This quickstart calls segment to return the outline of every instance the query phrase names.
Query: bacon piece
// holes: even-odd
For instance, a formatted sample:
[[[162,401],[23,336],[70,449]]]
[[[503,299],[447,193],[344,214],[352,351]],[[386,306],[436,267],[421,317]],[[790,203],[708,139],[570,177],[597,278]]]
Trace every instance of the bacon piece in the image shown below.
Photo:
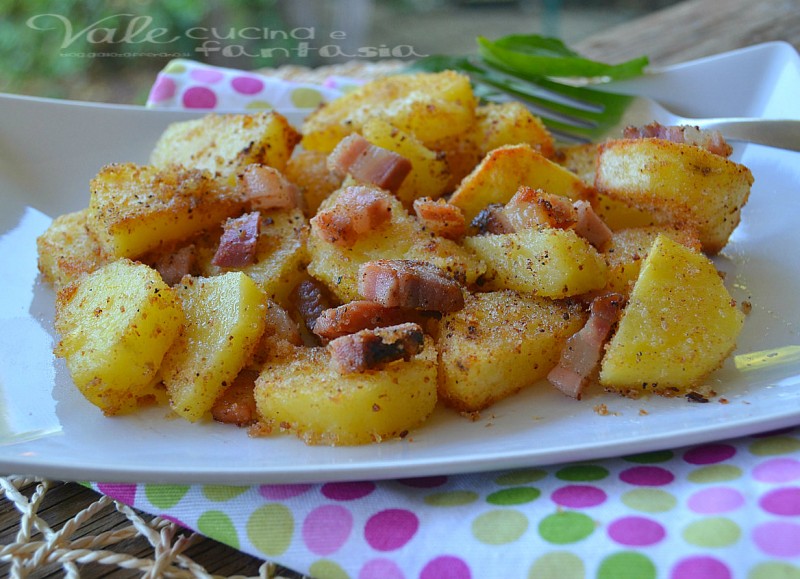
[[[539,227],[548,227],[565,229],[571,227],[577,220],[576,212],[569,199],[563,196],[546,193],[539,189],[535,189],[522,185],[505,206],[503,211],[510,225],[514,231]]]
[[[620,316],[625,297],[616,293],[610,293],[593,299],[590,306],[590,316],[583,328],[569,338],[562,352],[558,365],[548,374],[547,379],[563,393],[579,400],[590,380],[602,357],[603,347]]]
[[[368,329],[334,339],[327,346],[334,364],[340,373],[358,373],[377,368],[393,361],[402,359],[408,361],[423,349],[424,341],[424,335],[420,326],[412,322],[383,328]]]
[[[300,207],[302,203],[302,195],[300,189],[286,178],[277,170],[269,166],[257,164],[251,164],[246,167],[243,172],[238,175],[240,191],[243,193],[245,201],[249,203],[252,210],[288,209]]]
[[[630,139],[653,138],[660,139],[702,147],[713,153],[726,157],[730,156],[733,150],[719,131],[701,129],[696,126],[687,125],[677,126],[664,126],[657,122],[639,127],[629,126],[623,130],[623,138]]]
[[[494,203],[487,206],[477,214],[471,223],[471,226],[477,228],[480,234],[502,234],[513,233],[515,230],[510,223],[504,211],[504,206],[499,203]]]
[[[578,200],[573,205],[577,214],[577,219],[573,229],[577,234],[585,239],[600,251],[604,251],[612,239],[612,231],[596,213],[588,201]]]
[[[184,276],[192,274],[196,261],[196,249],[194,245],[187,245],[173,252],[159,258],[153,265],[153,266],[159,273],[165,283],[171,286],[179,283]]]
[[[290,303],[299,313],[307,328],[313,331],[317,320],[323,312],[332,308],[332,299],[326,287],[315,280],[304,280],[294,287],[289,297]]]
[[[425,310],[431,310],[445,313],[457,311],[464,307],[464,298],[460,284],[451,278],[440,268],[427,262],[415,260],[377,260],[363,263],[359,269],[358,290],[362,297],[379,303],[387,307],[401,307]]]
[[[212,260],[212,264],[221,267],[230,268],[243,267],[252,263],[255,259],[256,247],[260,232],[261,220],[260,212],[255,211],[236,218],[228,219],[224,225],[219,246]]]
[[[243,370],[228,388],[226,388],[212,406],[211,411],[212,416],[215,421],[228,424],[234,424],[240,427],[249,426],[257,422],[258,417],[254,393],[255,381],[258,375],[256,371]]]
[[[318,212],[310,221],[312,232],[324,240],[342,247],[350,247],[355,244],[359,237],[383,226],[391,220],[391,198],[389,193],[366,186],[350,186],[340,193],[332,207]]]
[[[372,144],[359,134],[355,133],[349,135],[340,141],[328,158],[328,166],[329,170],[342,178],[348,173],[358,180],[375,185],[383,189],[396,193],[406,177],[412,169],[412,164],[408,159],[394,152]]]
[[[397,325],[402,323],[411,322],[422,325],[425,320],[424,315],[418,310],[396,307],[387,307],[373,301],[361,300],[356,300],[343,305],[325,310],[317,317],[313,327],[313,332],[320,337],[327,339],[333,339],[367,329],[372,329]]]
[[[435,200],[425,197],[416,199],[413,203],[413,209],[425,228],[435,235],[453,240],[461,239],[466,233],[466,221],[462,210],[458,207],[441,199]]]

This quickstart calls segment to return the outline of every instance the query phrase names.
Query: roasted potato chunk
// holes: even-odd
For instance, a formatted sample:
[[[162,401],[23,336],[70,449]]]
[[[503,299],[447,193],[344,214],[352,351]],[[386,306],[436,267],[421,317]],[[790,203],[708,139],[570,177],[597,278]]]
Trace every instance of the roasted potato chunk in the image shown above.
[[[610,140],[600,146],[595,184],[599,192],[633,207],[644,210],[655,216],[658,224],[673,224],[692,227],[697,230],[706,253],[715,254],[725,246],[731,233],[739,223],[741,210],[748,198],[753,177],[749,169],[701,147],[658,139]]]
[[[53,285],[57,290],[93,271],[111,260],[87,226],[88,209],[81,210],[56,217],[46,231],[37,239],[38,267],[44,281]]]
[[[283,171],[295,147],[300,139],[300,135],[282,115],[276,112],[262,112],[254,114],[243,114],[207,115],[199,119],[173,123],[163,133],[151,154],[150,163],[162,169],[174,165],[204,170],[224,176],[233,175],[250,164],[262,164]]]
[[[266,427],[274,431],[293,432],[309,444],[322,445],[358,445],[400,437],[424,422],[436,406],[437,355],[432,338],[426,337],[423,351],[407,361],[398,359],[379,370],[341,374],[331,362],[330,353],[324,348],[295,348],[288,355],[267,361],[256,383],[255,394],[259,416]]]
[[[669,395],[684,394],[701,385],[706,377],[720,366],[733,349],[745,317],[728,292],[712,262],[702,254],[678,243],[663,234],[657,237],[642,267],[616,332],[607,346],[600,373],[600,383],[607,388],[633,395],[650,392]]]
[[[497,148],[507,145],[527,144],[548,158],[553,158],[555,154],[553,138],[541,120],[520,102],[511,101],[502,103],[489,103],[476,108],[476,125],[477,141],[482,156]]]
[[[187,278],[176,288],[186,319],[182,331],[164,358],[160,373],[168,392],[173,411],[190,422],[198,421],[206,415],[219,395],[236,377],[249,360],[258,345],[265,328],[267,297],[254,281],[241,272],[229,272],[210,278]]]
[[[463,242],[488,266],[483,286],[487,289],[510,289],[522,292],[529,292],[543,297],[560,298],[577,295],[601,288],[606,284],[607,270],[605,261],[593,246],[570,230],[548,228],[523,230],[515,233],[469,237]]]
[[[302,128],[303,137],[301,143],[305,149],[331,152],[340,140],[352,132],[361,132],[364,125],[370,118],[378,117],[383,118],[402,131],[412,135],[426,145],[445,138],[467,132],[474,125],[476,100],[467,76],[451,71],[444,72],[395,75],[376,79],[321,107],[307,118]]]
[[[218,226],[227,218],[241,213],[244,205],[238,193],[214,178],[210,173],[176,167],[160,170],[152,166],[144,166],[129,163],[109,165],[103,168],[91,182],[91,193],[86,223],[91,233],[96,236],[103,250],[113,256],[135,259],[149,252],[155,252],[187,239],[207,229]]]
[[[164,283],[156,271],[145,265],[122,259],[107,264],[60,291],[57,297],[55,327],[61,337],[55,350],[56,355],[64,358],[74,383],[86,398],[108,415],[122,414],[136,409],[140,403],[155,396],[158,370],[167,351],[180,332],[184,318],[180,301],[175,292]]]
[[[456,410],[469,412],[481,410],[544,378],[557,363],[566,339],[581,328],[587,317],[578,305],[505,290],[469,295],[464,309],[444,316],[441,321],[437,345],[440,351],[439,380],[439,397]]]
[[[549,160],[529,144],[502,146],[488,153],[477,167],[464,179],[449,201],[462,209],[468,222],[472,221],[478,213],[488,205],[494,203],[507,203],[520,187],[524,186],[567,197],[574,200],[589,198],[590,190],[578,177],[561,166]]]

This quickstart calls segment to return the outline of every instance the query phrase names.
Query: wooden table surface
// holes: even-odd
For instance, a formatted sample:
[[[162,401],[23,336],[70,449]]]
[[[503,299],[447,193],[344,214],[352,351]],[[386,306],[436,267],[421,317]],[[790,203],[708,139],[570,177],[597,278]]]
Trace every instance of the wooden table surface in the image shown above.
[[[589,57],[615,62],[646,54],[654,65],[666,65],[773,40],[784,40],[800,51],[800,0],[690,0],[601,32],[574,45],[575,49]],[[190,556],[213,574],[257,576],[261,562],[209,539],[202,539],[187,552]],[[70,518],[99,497],[93,491],[74,483],[53,483],[39,512],[53,526]],[[0,547],[13,541],[19,522],[19,513],[7,500],[0,503]],[[127,518],[111,507],[106,507],[93,531],[116,529],[128,523]],[[109,575],[109,568],[98,563],[81,568],[81,577],[95,578]],[[36,577],[63,576],[63,570],[57,566],[51,572],[37,573]],[[113,576],[141,576],[137,571],[114,571]],[[279,568],[277,572],[284,577],[301,577],[291,571]],[[131,553],[141,551],[143,547],[132,543],[128,548]],[[10,567],[0,563],[0,575],[5,575]],[[24,490],[30,495],[35,485],[28,485]]]

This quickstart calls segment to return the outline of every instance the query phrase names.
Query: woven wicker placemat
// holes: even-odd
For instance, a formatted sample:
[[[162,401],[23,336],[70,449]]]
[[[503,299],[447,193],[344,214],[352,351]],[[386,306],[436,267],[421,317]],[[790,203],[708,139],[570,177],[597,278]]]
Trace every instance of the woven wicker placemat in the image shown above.
[[[28,576],[47,577],[89,578],[93,577],[196,578],[226,577],[230,579],[302,579],[300,575],[269,562],[262,562],[183,528],[171,521],[139,512],[126,505],[80,485],[22,476],[2,476],[0,480],[0,575],[20,579]],[[247,574],[227,574],[225,568],[239,571],[247,568]]]

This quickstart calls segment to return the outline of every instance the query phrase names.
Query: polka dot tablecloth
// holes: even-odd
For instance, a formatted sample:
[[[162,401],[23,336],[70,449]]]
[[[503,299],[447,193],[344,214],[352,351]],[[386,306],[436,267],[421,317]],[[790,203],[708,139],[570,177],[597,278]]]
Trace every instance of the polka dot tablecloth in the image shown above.
[[[145,512],[161,515],[228,545],[320,579],[459,579],[503,576],[536,579],[800,579],[800,428],[718,443],[602,461],[477,474],[372,482],[247,486],[91,484],[97,490]],[[320,85],[291,82],[179,60],[164,68],[152,88],[148,106],[210,110],[255,110],[269,108],[310,109],[341,94],[358,81],[333,77]]]
[[[144,511],[159,514],[230,546],[322,579],[462,579],[501,576],[537,579],[800,579],[800,428],[735,440],[602,461],[466,475],[379,481],[247,486],[94,484],[95,489]]]

